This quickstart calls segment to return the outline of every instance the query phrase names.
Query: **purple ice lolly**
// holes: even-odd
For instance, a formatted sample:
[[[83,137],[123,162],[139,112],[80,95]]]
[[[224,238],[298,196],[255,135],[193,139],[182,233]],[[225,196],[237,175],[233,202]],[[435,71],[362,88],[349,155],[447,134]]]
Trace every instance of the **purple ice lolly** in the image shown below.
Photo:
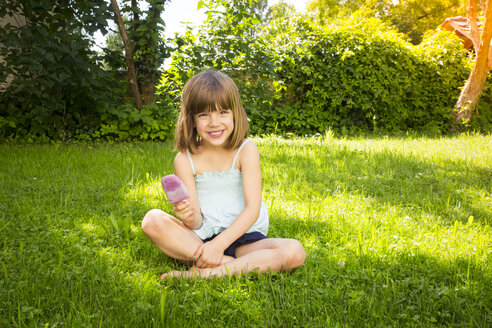
[[[174,204],[179,202],[189,197],[189,193],[186,187],[180,179],[176,175],[173,174],[162,177],[161,181],[163,188],[170,203]]]

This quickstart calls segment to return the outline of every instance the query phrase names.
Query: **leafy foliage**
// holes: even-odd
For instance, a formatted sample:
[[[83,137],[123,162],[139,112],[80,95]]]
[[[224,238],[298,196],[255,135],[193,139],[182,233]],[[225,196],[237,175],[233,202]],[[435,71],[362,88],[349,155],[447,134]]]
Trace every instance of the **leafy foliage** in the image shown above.
[[[250,112],[268,100],[272,93],[271,78],[275,74],[272,59],[273,51],[260,36],[262,27],[260,23],[264,20],[265,2],[248,0],[236,0],[232,1],[203,1],[200,5],[207,6],[209,15],[205,24],[196,31],[188,30],[186,34],[178,37],[175,42],[179,50],[173,54],[171,67],[164,73],[158,91],[159,95],[170,95],[178,103],[181,90],[185,82],[196,73],[206,68],[212,68],[223,71],[237,81],[242,81],[238,84],[245,109]]]
[[[316,21],[322,25],[335,25],[350,16],[362,12],[368,17],[377,17],[395,27],[399,32],[403,33],[409,37],[413,44],[417,44],[421,42],[422,38],[426,31],[433,30],[443,23],[446,18],[459,15],[464,14],[467,0],[435,0],[431,1],[419,0],[405,0],[401,1],[379,0],[350,0],[346,1],[336,0],[313,0],[309,2],[307,7],[308,11]]]
[[[121,10],[125,27],[132,47],[133,60],[136,73],[136,77],[139,90],[143,97],[143,104],[154,104],[154,98],[155,86],[158,82],[160,77],[160,69],[165,59],[169,57],[171,48],[166,42],[162,36],[165,27],[165,23],[160,16],[164,10],[164,6],[168,0],[150,0],[146,1],[144,6],[141,1],[124,1]],[[123,42],[118,30],[109,34],[107,40],[108,47],[104,49],[105,57],[105,61],[110,68],[117,70],[126,70],[126,64],[123,53]]]
[[[273,122],[275,117],[284,116],[282,120],[276,120],[280,130],[305,134],[324,131],[328,128],[343,132],[347,131],[358,132],[380,130],[386,131],[429,130],[437,132],[447,130],[449,110],[458,95],[458,91],[467,75],[464,65],[466,58],[465,52],[459,46],[459,41],[450,36],[451,46],[439,44],[432,50],[432,44],[428,44],[425,49],[413,47],[404,41],[395,33],[364,33],[365,25],[349,31],[345,29],[326,31],[314,28],[308,33],[296,33],[298,23],[285,33],[292,37],[284,46],[279,57],[278,67],[280,100],[279,106],[274,106],[274,110],[262,113],[260,122]],[[289,114],[279,112],[282,105],[287,107]],[[426,55],[429,51],[433,52],[433,56]]]
[[[393,2],[386,3],[388,15],[382,19],[389,22],[401,32],[409,36],[413,44],[419,44],[426,31],[433,30],[442,24],[446,18],[460,15],[464,15],[466,6],[467,0],[435,0],[431,1],[421,0],[407,0],[403,1]]]
[[[177,117],[177,110],[171,106],[159,104],[145,105],[140,112],[136,107],[129,105],[123,105],[109,110],[102,114],[101,121],[101,128],[92,135],[79,136],[78,139],[97,139],[121,141],[142,140],[168,140],[173,138],[175,124]]]
[[[132,6],[124,8],[123,10],[131,13],[134,18],[129,20],[129,36],[132,41],[133,51],[137,74],[139,84],[156,83],[160,77],[160,73],[159,68],[162,64],[165,58],[169,57],[169,50],[161,36],[164,30],[165,23],[160,16],[164,8],[165,3],[169,0],[148,0],[148,8],[145,12],[133,3]]]
[[[220,69],[231,75],[237,82],[250,117],[252,133],[289,133],[310,135],[331,130],[343,134],[350,133],[415,131],[435,134],[448,131],[451,121],[450,112],[470,69],[470,61],[458,38],[447,32],[439,31],[427,35],[421,45],[415,46],[405,41],[406,37],[393,29],[386,23],[374,18],[364,19],[355,15],[343,25],[335,28],[323,28],[315,25],[305,17],[292,13],[289,17],[273,18],[263,27],[252,24],[252,11],[247,11],[241,16],[228,9],[222,12],[213,12],[206,29],[202,29],[195,39],[191,30],[177,41],[181,43],[181,49],[173,55],[173,63],[170,69],[164,73],[160,90],[161,94],[171,94],[178,105],[180,88],[192,74],[206,67]],[[237,21],[222,28],[219,22],[225,22],[232,17],[241,17],[245,22]],[[234,37],[253,30],[256,34],[255,40]],[[254,84],[249,78],[248,71],[252,74],[262,73]],[[242,47],[252,49],[248,55],[236,50]],[[484,106],[490,106],[489,98],[484,97]],[[480,127],[487,129],[486,121]]]
[[[105,31],[109,10],[105,1],[57,1],[39,0],[26,2],[14,0],[7,2],[0,7],[0,17],[16,17],[21,24],[7,24],[0,27],[0,57],[4,59],[0,64],[0,80],[5,81],[8,77],[13,79],[10,83],[5,85],[0,95],[1,136],[29,136],[34,138],[67,139],[79,129],[89,134],[98,123],[98,111],[113,104],[121,93],[121,88],[111,74],[104,71],[99,67],[97,56],[90,48],[93,41],[88,35],[98,30]]]
[[[182,85],[195,73],[206,68],[213,68],[224,71],[237,82],[244,105],[251,119],[252,133],[308,134],[323,133],[329,130],[344,134],[350,133],[414,131],[435,133],[447,131],[450,123],[450,111],[469,72],[472,62],[456,37],[444,32],[426,35],[418,47],[406,41],[407,37],[393,30],[388,22],[368,17],[365,11],[353,11],[343,24],[318,26],[282,2],[267,10],[266,0],[200,1],[198,5],[207,7],[208,19],[204,26],[176,37],[172,66],[162,74],[158,90],[159,100],[155,106],[148,106],[141,114],[129,106],[115,104],[124,102],[124,87],[113,75],[101,69],[102,61],[90,48],[93,40],[88,36],[97,30],[105,31],[107,18],[111,16],[105,1],[58,1],[37,0],[24,4],[20,1],[10,1],[0,9],[0,17],[19,15],[26,18],[26,24],[0,26],[0,55],[6,60],[1,63],[0,78],[16,77],[0,94],[0,138],[24,137],[30,140],[77,139],[146,140],[171,138]],[[136,39],[136,57],[142,59],[140,67],[141,82],[151,82],[158,74],[156,67],[171,49],[156,37],[164,24],[157,18],[155,30],[150,31],[147,22],[156,13],[149,8],[146,12],[139,9],[135,1],[125,1],[127,17],[134,16],[129,28]],[[471,123],[474,129],[490,131],[492,126],[492,89],[490,77],[478,106],[479,116]],[[147,1],[158,11],[162,10],[163,0]],[[151,54],[143,50],[150,46],[157,53]],[[142,70],[148,70],[148,81]]]
[[[126,64],[124,54],[124,46],[122,38],[120,33],[116,31],[110,31],[106,37],[106,46],[103,51],[103,60],[105,68],[116,71],[125,71]],[[124,23],[128,22],[127,16],[122,16]],[[125,27],[128,31],[128,24],[125,24]]]

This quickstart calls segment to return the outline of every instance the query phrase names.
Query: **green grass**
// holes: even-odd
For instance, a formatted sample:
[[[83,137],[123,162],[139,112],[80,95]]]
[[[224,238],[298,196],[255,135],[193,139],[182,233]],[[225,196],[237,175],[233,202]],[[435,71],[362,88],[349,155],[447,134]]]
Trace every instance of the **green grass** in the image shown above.
[[[171,211],[159,184],[160,177],[172,172],[173,151],[170,143],[99,144],[91,145],[0,145],[0,327],[296,327],[428,327],[432,326],[490,327],[492,323],[491,219],[492,215],[492,136],[462,135],[457,137],[434,139],[423,138],[337,139],[331,137],[288,140],[273,137],[255,140],[261,151],[265,201],[270,211],[270,237],[296,237],[306,246],[307,258],[304,266],[291,272],[205,280],[159,282],[158,278],[164,271],[185,267],[161,254],[143,235],[139,224],[147,210],[156,207]]]

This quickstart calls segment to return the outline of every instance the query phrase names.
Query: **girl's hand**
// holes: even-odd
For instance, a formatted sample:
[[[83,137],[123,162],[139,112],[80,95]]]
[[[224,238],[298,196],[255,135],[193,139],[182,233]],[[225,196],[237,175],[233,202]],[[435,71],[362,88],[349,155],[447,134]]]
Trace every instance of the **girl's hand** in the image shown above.
[[[197,264],[198,268],[212,268],[216,267],[222,263],[223,256],[224,250],[216,245],[213,241],[207,242],[198,247],[198,248],[193,255],[194,259],[198,259]]]
[[[194,212],[190,204],[189,199],[186,199],[182,201],[174,204],[173,206],[173,210],[177,218],[178,218],[183,221],[183,222],[186,226],[190,227],[193,225],[194,219]]]

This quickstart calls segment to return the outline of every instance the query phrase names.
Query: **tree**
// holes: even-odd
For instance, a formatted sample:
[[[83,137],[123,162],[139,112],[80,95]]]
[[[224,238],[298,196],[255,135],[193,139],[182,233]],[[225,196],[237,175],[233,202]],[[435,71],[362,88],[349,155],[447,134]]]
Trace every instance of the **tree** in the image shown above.
[[[285,0],[280,0],[279,2],[275,4],[268,8],[266,15],[268,21],[271,21],[277,19],[284,19],[290,16],[295,12],[295,8],[294,5],[285,2]]]
[[[139,88],[137,82],[134,66],[132,47],[126,31],[122,17],[116,0],[111,0],[111,4],[113,8],[115,15],[115,20],[117,24],[124,44],[125,52],[125,57],[128,70],[127,69],[128,78],[137,108],[140,110],[142,109],[142,100],[140,94]]]
[[[467,18],[476,56],[475,63],[469,77],[462,90],[459,98],[455,106],[454,114],[455,120],[455,130],[460,124],[467,123],[471,120],[473,113],[477,106],[489,72],[492,66],[492,53],[490,46],[492,35],[492,1],[488,0],[481,2],[482,8],[485,8],[485,17],[481,36],[477,23],[477,0],[470,0],[468,4],[467,13]]]
[[[319,24],[324,25],[329,24],[329,22],[337,17],[350,15],[357,10],[366,5],[366,0],[311,0],[307,5],[307,11],[312,14],[315,19]]]
[[[433,30],[444,22],[445,18],[456,16],[463,11],[466,5],[466,0],[435,0],[431,1],[425,0],[404,0],[396,3],[392,2],[386,5],[387,15],[382,19],[390,22],[393,25],[401,32],[409,36],[413,44],[418,44],[422,39],[423,34],[429,30]]]
[[[402,33],[408,35],[414,44],[420,43],[423,35],[427,30],[433,30],[438,26],[448,17],[457,15],[464,8],[466,4],[465,0],[403,0],[399,1],[385,0],[312,0],[308,5],[308,12],[312,13],[316,21],[324,25],[328,24],[337,18],[349,16],[358,11],[366,11],[369,16],[378,18],[393,25]]]
[[[122,2],[121,12],[128,15],[126,17],[127,21],[124,25],[125,17],[120,14],[122,23],[117,25],[121,35],[122,32],[121,25],[125,31],[131,48],[132,55],[131,57],[135,72],[136,86],[143,99],[143,104],[153,104],[155,87],[160,78],[160,67],[163,63],[165,58],[170,57],[170,47],[166,46],[165,42],[162,37],[165,24],[161,18],[161,14],[164,10],[164,4],[170,0],[149,0],[145,1],[131,0],[126,0]],[[126,57],[127,69],[129,69],[129,59],[127,54]],[[128,53],[125,45],[125,54]],[[115,0],[110,2],[117,4]],[[128,28],[124,27],[128,24]]]

